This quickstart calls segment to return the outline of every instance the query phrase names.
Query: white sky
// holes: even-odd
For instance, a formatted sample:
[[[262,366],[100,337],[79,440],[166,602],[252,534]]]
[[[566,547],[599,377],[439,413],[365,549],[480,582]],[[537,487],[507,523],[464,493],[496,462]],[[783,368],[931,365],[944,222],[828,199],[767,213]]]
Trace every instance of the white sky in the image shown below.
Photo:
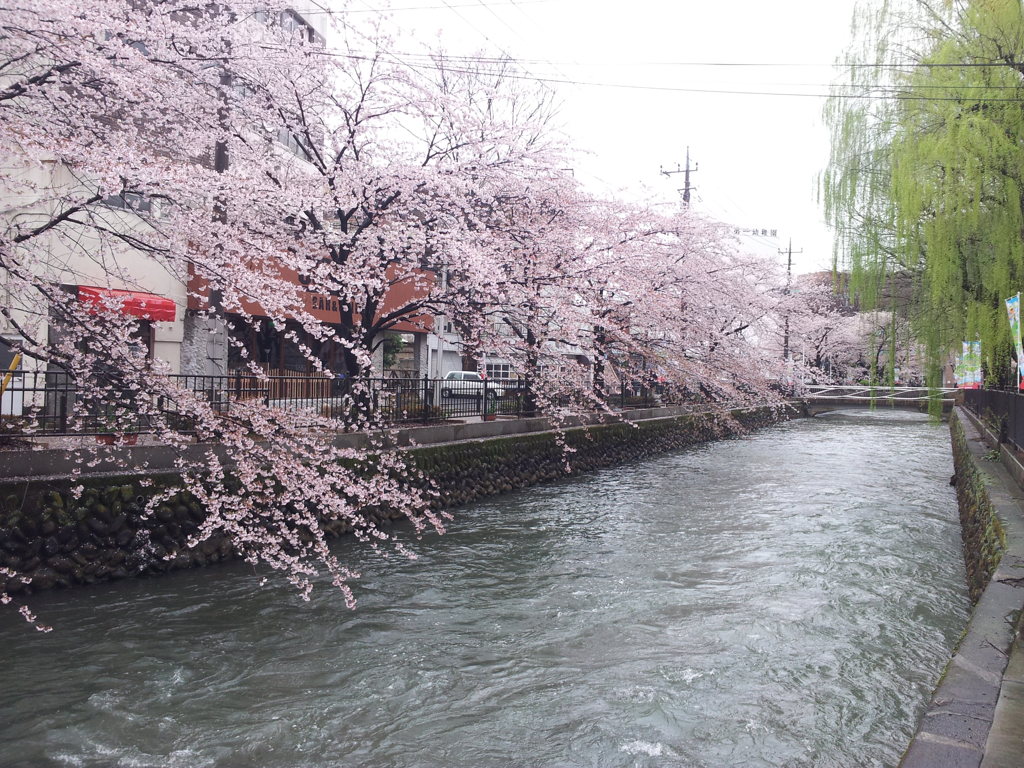
[[[829,268],[833,238],[823,222],[815,184],[828,159],[828,136],[821,119],[822,97],[687,92],[683,89],[821,94],[839,73],[832,65],[849,43],[853,0],[552,0],[350,0],[350,11],[392,6],[394,22],[425,40],[439,38],[450,54],[477,54],[481,49],[523,60],[527,71],[541,78],[605,84],[592,86],[551,82],[562,102],[561,118],[566,132],[581,152],[573,164],[576,177],[595,188],[678,201],[683,175],[661,176],[658,168],[674,169],[685,161],[686,146],[700,170],[691,176],[693,207],[738,227],[777,230],[777,236],[745,241],[752,249],[769,254],[785,248],[792,237],[795,271]],[[749,63],[769,66],[677,66],[681,62]]]

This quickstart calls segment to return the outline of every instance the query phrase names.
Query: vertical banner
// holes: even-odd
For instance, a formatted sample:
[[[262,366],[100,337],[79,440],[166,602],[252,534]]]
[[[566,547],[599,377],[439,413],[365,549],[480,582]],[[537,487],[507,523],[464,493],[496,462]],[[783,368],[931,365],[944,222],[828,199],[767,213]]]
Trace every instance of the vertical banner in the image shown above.
[[[969,379],[968,388],[976,389],[980,389],[982,385],[981,358],[981,341],[972,341],[969,346],[969,351],[968,374]]]
[[[962,352],[956,355],[954,367],[954,379],[956,388],[962,388],[965,383],[965,363],[966,359],[965,354]]]
[[[964,389],[971,389],[974,378],[971,367],[971,341],[964,341],[964,350],[961,354],[961,387]]]
[[[962,344],[962,353],[959,366],[960,370],[959,375],[960,387],[966,389],[979,389],[981,385],[981,341],[969,342],[965,340]]]
[[[1008,314],[1011,336],[1016,354],[1017,362],[1017,380],[1018,388],[1024,389],[1024,354],[1024,346],[1022,342],[1020,318],[1020,294],[1019,291],[1016,295],[1005,300]]]

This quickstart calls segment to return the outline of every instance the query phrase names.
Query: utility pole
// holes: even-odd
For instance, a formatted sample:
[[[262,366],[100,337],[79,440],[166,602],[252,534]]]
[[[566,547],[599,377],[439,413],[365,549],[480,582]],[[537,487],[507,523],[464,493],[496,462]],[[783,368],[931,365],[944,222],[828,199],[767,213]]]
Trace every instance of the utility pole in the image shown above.
[[[803,250],[794,252],[792,248],[792,242],[790,238],[787,250],[779,250],[779,254],[787,254],[787,269],[786,286],[783,294],[788,296],[791,292],[792,268],[792,257],[794,253],[801,254]],[[790,331],[789,314],[788,309],[785,315],[784,336],[784,345],[783,356],[784,360],[789,360],[789,347]]]
[[[695,172],[699,169],[696,163],[691,169],[690,162],[689,146],[686,149],[686,163],[685,168],[680,167],[677,162],[677,170],[666,170],[660,166],[659,170],[662,175],[669,177],[674,174],[684,173],[684,187],[679,190],[682,194],[684,204],[689,205],[690,201],[690,192],[696,188],[690,185],[690,174]]]
[[[216,286],[208,286],[206,313],[194,315],[193,322],[197,330],[197,354],[203,375],[222,376],[228,374],[228,333],[224,305],[223,289]],[[221,40],[222,54],[217,92],[220,102],[217,112],[217,118],[220,135],[214,145],[213,158],[213,169],[219,175],[225,175],[230,169],[228,141],[230,110],[230,95],[232,87],[231,64],[232,47],[230,37]],[[223,239],[228,219],[228,196],[223,191],[214,197],[212,217],[218,225],[213,246],[220,259],[224,259],[224,246]],[[212,13],[225,12],[221,5],[213,5]],[[227,10],[233,22],[234,13]]]

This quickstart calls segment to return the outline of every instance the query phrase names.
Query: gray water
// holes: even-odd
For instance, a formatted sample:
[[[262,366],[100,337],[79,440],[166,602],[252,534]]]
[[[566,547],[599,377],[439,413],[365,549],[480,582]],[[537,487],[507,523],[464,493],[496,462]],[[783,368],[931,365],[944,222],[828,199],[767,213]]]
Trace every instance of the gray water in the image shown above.
[[[795,422],[749,436],[508,495],[458,510],[449,534],[412,543],[420,559],[385,558],[342,540],[338,550],[362,570],[354,613],[326,584],[305,604],[283,585],[259,587],[260,575],[239,564],[35,597],[33,607],[56,631],[40,636],[9,611],[0,614],[0,766],[466,766],[883,766],[897,763],[968,615],[947,432],[914,413],[882,411],[838,414]]]

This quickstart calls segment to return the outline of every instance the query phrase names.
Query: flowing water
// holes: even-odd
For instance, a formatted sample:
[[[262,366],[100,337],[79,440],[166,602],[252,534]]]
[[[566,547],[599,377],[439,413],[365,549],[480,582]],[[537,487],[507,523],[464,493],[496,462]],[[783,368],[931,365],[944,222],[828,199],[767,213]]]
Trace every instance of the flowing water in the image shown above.
[[[389,766],[471,768],[515,766],[883,766],[897,763],[968,615],[947,430],[911,413],[866,410],[797,421],[752,435],[503,496],[459,510],[449,534],[413,543],[419,559],[385,558],[342,540],[338,550],[362,570],[354,612],[325,584],[308,604],[240,564],[38,596],[32,606],[56,631],[40,636],[7,610],[0,624],[0,766]]]

